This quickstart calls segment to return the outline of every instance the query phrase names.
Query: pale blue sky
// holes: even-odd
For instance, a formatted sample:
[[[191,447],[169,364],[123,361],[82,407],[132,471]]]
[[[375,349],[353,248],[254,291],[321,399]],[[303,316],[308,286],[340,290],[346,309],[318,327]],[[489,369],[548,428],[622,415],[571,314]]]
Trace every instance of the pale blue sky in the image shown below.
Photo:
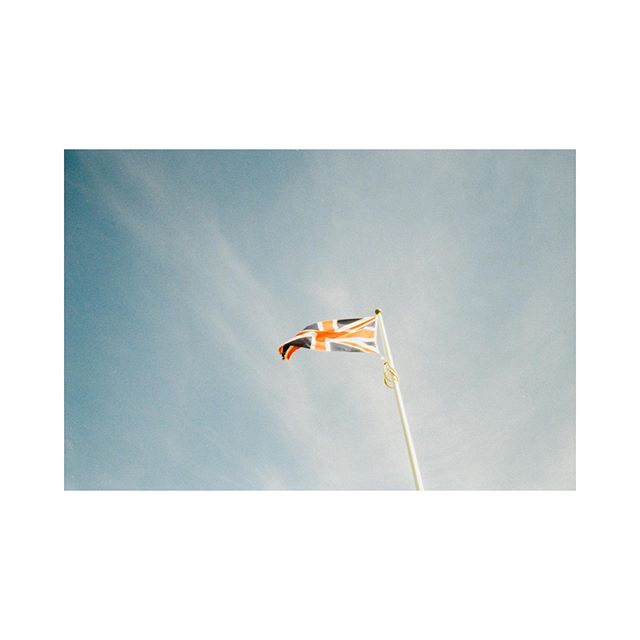
[[[65,154],[65,488],[70,489],[411,489],[412,479],[393,394],[383,386],[380,360],[365,354],[298,352],[288,364],[279,359],[276,346],[312,321],[369,315],[377,305],[383,308],[426,489],[571,489],[575,487],[575,155],[574,151],[322,152],[158,152],[70,151]]]

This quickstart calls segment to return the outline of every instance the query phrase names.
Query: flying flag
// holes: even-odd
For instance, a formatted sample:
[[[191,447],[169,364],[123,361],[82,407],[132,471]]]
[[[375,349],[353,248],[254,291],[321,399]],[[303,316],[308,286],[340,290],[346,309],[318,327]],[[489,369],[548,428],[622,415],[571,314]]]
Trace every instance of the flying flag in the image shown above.
[[[377,316],[364,318],[329,320],[319,322],[309,325],[299,332],[289,341],[279,346],[278,351],[284,360],[290,360],[292,356],[298,349],[303,348],[319,351],[340,351],[363,352],[380,354],[376,344]]]
[[[363,318],[330,320],[318,322],[307,326],[290,340],[279,346],[278,351],[284,360],[289,360],[298,349],[303,348],[319,351],[343,351],[372,353],[380,355],[383,360],[383,370],[384,384],[395,391],[396,399],[416,489],[423,490],[423,484],[418,464],[400,390],[398,374],[394,366],[381,309],[376,309],[374,316]],[[377,340],[378,323],[379,324],[385,356],[378,351]]]

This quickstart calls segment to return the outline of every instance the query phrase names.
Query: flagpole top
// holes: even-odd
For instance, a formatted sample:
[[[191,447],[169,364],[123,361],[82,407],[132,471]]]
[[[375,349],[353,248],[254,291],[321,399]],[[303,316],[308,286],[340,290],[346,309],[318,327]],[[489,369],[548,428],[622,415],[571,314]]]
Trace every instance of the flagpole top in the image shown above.
[[[378,315],[382,313],[382,310],[378,308],[375,309],[375,314]]]

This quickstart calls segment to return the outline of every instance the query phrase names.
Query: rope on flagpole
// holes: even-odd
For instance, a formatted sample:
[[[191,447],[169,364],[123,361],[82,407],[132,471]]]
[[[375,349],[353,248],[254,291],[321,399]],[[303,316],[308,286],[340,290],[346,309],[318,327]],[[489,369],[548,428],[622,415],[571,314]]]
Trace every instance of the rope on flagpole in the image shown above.
[[[384,383],[386,387],[390,389],[394,389],[395,382],[399,382],[399,376],[397,372],[391,365],[387,359],[383,363],[384,368],[383,373]]]

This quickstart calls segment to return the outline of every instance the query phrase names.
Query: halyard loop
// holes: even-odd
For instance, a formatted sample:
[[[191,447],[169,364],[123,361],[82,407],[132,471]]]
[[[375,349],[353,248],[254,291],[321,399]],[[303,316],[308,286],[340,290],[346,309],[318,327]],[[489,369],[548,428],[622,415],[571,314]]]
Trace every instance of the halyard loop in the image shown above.
[[[383,377],[384,375],[384,384],[390,389],[394,389],[394,383],[399,380],[399,376],[397,372],[390,364],[388,360],[385,360],[383,364],[384,368]]]

